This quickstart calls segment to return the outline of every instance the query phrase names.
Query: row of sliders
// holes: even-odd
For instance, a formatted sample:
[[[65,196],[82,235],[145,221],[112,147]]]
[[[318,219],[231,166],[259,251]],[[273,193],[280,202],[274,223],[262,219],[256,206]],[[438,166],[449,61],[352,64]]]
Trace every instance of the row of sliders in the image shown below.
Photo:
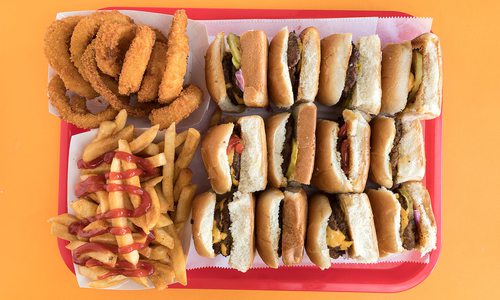
[[[435,34],[425,33],[412,40],[397,44],[388,44],[382,50],[379,37],[375,35],[361,37],[354,43],[351,34],[347,33],[330,35],[322,39],[317,29],[313,27],[306,28],[298,35],[285,27],[279,31],[269,44],[266,34],[258,29],[245,32],[240,36],[231,33],[227,35],[227,47],[224,32],[219,33],[207,50],[205,69],[207,87],[212,99],[218,104],[222,111],[233,112],[241,112],[246,107],[268,107],[270,100],[276,107],[288,109],[298,102],[308,102],[317,101],[328,106],[339,105],[345,108],[358,110],[369,115],[395,115],[399,113],[410,119],[432,119],[440,115],[441,109],[442,81],[442,68],[440,42]]]
[[[302,188],[293,188],[282,190],[270,188],[259,194],[257,202],[253,193],[230,192],[222,195],[211,192],[206,192],[197,196],[193,203],[192,220],[192,230],[194,245],[199,255],[212,258],[218,255],[229,256],[229,265],[233,268],[245,273],[252,265],[256,248],[264,262],[271,268],[278,268],[280,256],[284,265],[288,266],[302,263],[304,248],[310,260],[322,270],[330,267],[333,260],[341,257],[354,259],[359,262],[375,262],[380,258],[410,250],[418,250],[422,256],[436,248],[436,225],[428,192],[421,182],[406,182],[393,192],[384,188],[368,190],[364,193],[338,194],[315,194],[310,200]]]

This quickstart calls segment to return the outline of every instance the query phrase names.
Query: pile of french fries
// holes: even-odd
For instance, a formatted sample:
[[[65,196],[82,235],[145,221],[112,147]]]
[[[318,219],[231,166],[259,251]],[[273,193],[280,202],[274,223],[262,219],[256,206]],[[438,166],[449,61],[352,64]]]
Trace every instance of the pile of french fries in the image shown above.
[[[67,248],[73,252],[86,243],[97,243],[121,247],[137,243],[145,243],[148,234],[152,233],[155,237],[146,247],[123,254],[118,254],[111,251],[98,251],[81,254],[103,263],[97,266],[77,266],[80,274],[90,279],[89,287],[105,288],[119,284],[129,279],[137,282],[146,287],[152,283],[156,289],[165,289],[170,284],[178,282],[186,286],[186,260],[179,235],[190,216],[191,204],[197,189],[196,185],[192,183],[192,171],[188,168],[200,140],[200,132],[191,128],[177,135],[174,123],[166,130],[163,141],[158,143],[154,142],[159,132],[159,126],[153,126],[135,137],[133,125],[126,125],[127,117],[126,110],[121,110],[115,120],[101,123],[96,136],[85,148],[82,157],[83,161],[89,162],[111,151],[126,152],[145,159],[158,170],[157,175],[144,178],[138,176],[122,179],[106,178],[106,184],[124,184],[138,187],[150,194],[151,206],[144,215],[135,218],[121,217],[97,220],[88,224],[83,230],[87,231],[104,229],[112,227],[129,227],[131,232],[120,235],[114,235],[109,232],[88,238],[71,234],[68,229],[71,224],[80,220],[86,220],[110,210],[123,208],[132,210],[140,205],[141,197],[135,194],[130,194],[125,191],[97,191],[74,200],[71,204],[72,214],[63,214],[49,220],[52,234],[69,242]],[[110,163],[103,163],[92,169],[80,169],[80,180],[83,181],[91,176],[97,176],[111,172],[122,172],[137,168],[136,163],[119,159],[115,156]],[[123,260],[136,266],[142,262],[153,266],[154,271],[151,275],[143,277],[127,277],[121,274],[104,276],[109,272],[114,270],[116,264]]]

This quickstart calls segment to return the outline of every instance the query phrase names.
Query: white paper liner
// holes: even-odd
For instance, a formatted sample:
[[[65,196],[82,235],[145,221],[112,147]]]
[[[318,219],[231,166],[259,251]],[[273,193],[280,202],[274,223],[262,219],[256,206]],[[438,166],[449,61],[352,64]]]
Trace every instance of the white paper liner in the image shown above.
[[[190,49],[188,59],[188,65],[184,83],[192,83],[199,87],[203,92],[203,101],[199,108],[192,113],[188,118],[179,123],[178,128],[181,129],[192,127],[201,122],[204,114],[209,104],[209,95],[206,87],[204,73],[197,70],[204,70],[204,56],[208,45],[207,34],[204,25],[197,21],[188,20],[187,33],[189,37],[189,45]],[[172,19],[171,15],[157,13],[129,10],[118,10],[122,13],[132,18],[136,24],[145,24],[153,27],[159,30],[167,37]],[[61,12],[56,15],[56,19],[61,19],[65,17],[79,15],[88,15],[94,12],[90,10],[88,11],[81,11]],[[144,127],[149,126],[149,121],[145,118],[130,118],[134,124],[140,127]],[[95,102],[97,101],[90,101],[89,106],[90,111],[102,110],[103,106]],[[56,109],[49,103],[49,112],[57,116],[59,115]],[[49,80],[53,77],[55,73],[49,66],[48,76]]]
[[[205,42],[205,48],[199,49],[198,54],[190,55],[190,60],[196,58],[192,65],[192,81],[195,82],[195,76],[199,75],[201,82],[198,86],[203,87],[206,99],[208,94],[205,87],[204,78],[204,57],[208,41],[212,41],[215,34],[221,31],[239,34],[249,29],[261,29],[266,31],[269,41],[278,30],[285,26],[292,30],[300,31],[307,26],[316,26],[319,30],[322,37],[333,33],[352,32],[354,42],[361,36],[373,34],[379,34],[383,45],[392,42],[401,42],[415,37],[431,30],[432,18],[339,18],[337,19],[301,19],[271,20],[267,19],[257,20],[212,20],[198,21],[207,28],[197,33],[205,32],[209,35],[199,39]],[[89,132],[73,136],[71,142],[68,163],[68,204],[75,199],[73,188],[78,180],[79,172],[75,163],[80,159],[84,147],[95,135],[95,130]],[[192,244],[191,231],[191,226],[188,222],[182,239],[188,253],[187,262],[188,270],[212,267],[221,268],[229,268],[228,259],[222,256],[210,259],[199,256],[193,247],[187,246]],[[193,182],[198,184],[198,194],[210,188],[198,148],[198,150],[190,166],[193,172]],[[429,263],[429,254],[421,257],[419,251],[407,251],[400,254],[392,255],[379,260],[378,262],[404,262]],[[206,106],[204,112],[206,116],[202,119],[180,128],[195,127],[203,133],[206,129],[211,115],[215,108],[215,104],[211,101]],[[131,11],[121,11],[133,17],[139,24],[143,20],[147,20],[149,24],[158,28],[159,26],[150,21],[156,18],[149,17],[150,13]],[[127,290],[142,289],[144,288],[131,280],[109,289]],[[361,268],[363,263],[357,262],[351,259],[340,258],[331,262],[341,268],[343,264],[358,264]],[[252,268],[267,268],[257,253]],[[244,114],[257,113],[264,116],[270,113],[264,110],[248,109]],[[89,281],[76,272],[79,285],[84,288]],[[314,266],[304,252],[304,259],[298,266]],[[318,117],[327,114],[327,108],[318,104]],[[79,14],[83,12],[59,13],[57,18],[74,14]],[[157,18],[170,20],[170,16],[161,15]],[[167,23],[163,28],[165,34],[168,28]],[[193,38],[190,33],[190,44]],[[71,212],[69,205],[67,210]]]

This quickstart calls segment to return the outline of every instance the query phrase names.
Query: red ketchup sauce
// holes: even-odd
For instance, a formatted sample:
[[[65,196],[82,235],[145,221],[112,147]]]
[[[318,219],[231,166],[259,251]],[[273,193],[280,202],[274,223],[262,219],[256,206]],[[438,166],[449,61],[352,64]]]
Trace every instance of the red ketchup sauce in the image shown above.
[[[82,238],[89,238],[108,233],[118,236],[132,233],[130,227],[118,227],[98,228],[90,230],[84,230],[85,227],[91,223],[98,220],[104,220],[122,217],[135,218],[142,216],[148,212],[151,207],[151,197],[145,190],[138,186],[123,184],[107,183],[106,180],[119,180],[131,178],[135,176],[147,177],[158,175],[158,169],[153,167],[150,162],[145,159],[123,151],[110,151],[91,161],[86,162],[81,159],[77,162],[78,169],[93,169],[98,167],[104,163],[110,164],[115,157],[121,160],[137,164],[137,169],[132,169],[121,172],[109,172],[105,174],[90,176],[76,185],[75,190],[76,197],[80,197],[100,191],[114,192],[115,191],[121,191],[140,196],[141,200],[139,206],[132,210],[123,208],[117,209],[112,209],[94,216],[76,221],[69,225],[68,232]],[[124,254],[147,247],[151,241],[155,238],[153,234],[149,232],[144,243],[133,243],[122,247],[94,242],[87,243],[73,250],[73,260],[75,264],[89,267],[96,266],[103,266],[109,271],[103,275],[99,276],[100,280],[111,276],[122,275],[129,277],[142,277],[152,275],[155,269],[151,264],[141,261],[135,266],[129,262],[122,260],[117,261],[114,267],[110,267],[99,261],[82,255],[91,252],[104,252],[108,251],[117,254]]]

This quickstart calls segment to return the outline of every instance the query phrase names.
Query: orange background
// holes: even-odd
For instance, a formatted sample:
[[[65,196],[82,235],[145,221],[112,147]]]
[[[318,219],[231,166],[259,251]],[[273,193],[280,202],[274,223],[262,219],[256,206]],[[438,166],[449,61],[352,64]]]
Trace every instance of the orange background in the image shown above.
[[[333,9],[396,10],[419,16],[434,17],[433,30],[440,36],[443,48],[444,70],[443,194],[443,249],[436,268],[429,278],[412,290],[389,296],[408,299],[441,297],[458,298],[500,299],[500,271],[499,197],[490,192],[500,181],[500,165],[497,152],[500,145],[498,113],[500,106],[500,48],[499,29],[500,1],[417,0],[404,4],[400,1],[376,0],[353,3],[349,1],[281,1],[255,0],[238,3],[234,1],[107,1],[85,0],[62,1],[48,0],[34,2],[10,0],[3,2],[0,26],[2,40],[0,48],[0,102],[0,299],[52,299],[135,299],[139,298],[160,299],[219,299],[223,298],[236,299],[266,298],[305,299],[358,298],[362,297],[385,298],[383,294],[342,294],[282,292],[173,290],[160,293],[155,291],[127,292],[98,291],[78,288],[74,277],[61,260],[54,237],[50,236],[47,219],[56,213],[58,185],[59,133],[59,120],[47,113],[47,63],[42,50],[44,32],[58,11],[93,9],[108,6],[161,6],[259,8]]]

